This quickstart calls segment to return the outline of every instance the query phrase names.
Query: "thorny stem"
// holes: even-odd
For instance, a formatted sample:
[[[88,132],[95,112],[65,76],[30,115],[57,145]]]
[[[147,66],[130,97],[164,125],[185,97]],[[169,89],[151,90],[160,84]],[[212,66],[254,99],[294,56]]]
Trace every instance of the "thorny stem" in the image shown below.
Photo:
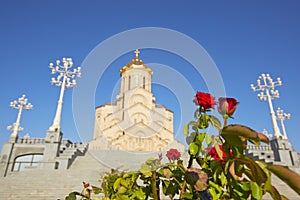
[[[152,191],[154,200],[159,200],[158,193],[158,188],[156,186],[156,171],[152,171]]]
[[[185,179],[182,186],[182,187],[180,191],[180,195],[179,199],[182,199],[182,196],[185,191],[186,185],[187,185],[187,181]]]
[[[223,128],[227,126],[227,123],[228,117],[224,116],[224,121]]]

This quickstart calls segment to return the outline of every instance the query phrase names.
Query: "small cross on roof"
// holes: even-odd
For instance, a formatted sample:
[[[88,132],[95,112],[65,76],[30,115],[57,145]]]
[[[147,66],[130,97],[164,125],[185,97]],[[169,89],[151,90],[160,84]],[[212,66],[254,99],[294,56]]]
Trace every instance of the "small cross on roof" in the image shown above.
[[[137,59],[140,52],[137,48],[134,52],[136,55],[136,57]]]

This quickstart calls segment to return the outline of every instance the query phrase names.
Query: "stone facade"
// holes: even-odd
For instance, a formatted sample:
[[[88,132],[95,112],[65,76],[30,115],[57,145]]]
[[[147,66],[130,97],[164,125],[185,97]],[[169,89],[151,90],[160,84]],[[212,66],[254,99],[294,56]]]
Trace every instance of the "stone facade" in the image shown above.
[[[173,119],[173,112],[162,106],[156,104],[154,95],[151,91],[151,80],[153,72],[138,56],[138,49],[136,52],[136,57],[120,70],[121,82],[120,94],[116,98],[116,102],[96,107],[95,118],[94,138],[89,144],[89,149],[106,150],[141,151],[146,151],[150,152],[163,150],[171,145],[181,150],[184,150],[184,146],[174,140]]]
[[[294,150],[291,144],[288,140],[281,137],[277,138],[275,138],[270,141],[270,145],[256,146],[252,145],[248,145],[246,152],[246,154],[247,154],[257,160],[262,160],[269,164],[276,164],[286,166],[290,168],[292,170],[300,174],[300,162],[298,153]]]
[[[29,171],[37,169],[65,170],[69,168],[77,156],[83,155],[87,150],[88,145],[80,143],[73,143],[66,139],[60,140],[59,145],[53,143],[49,143],[43,138],[20,138],[14,143],[8,142],[3,144],[0,160],[0,176],[4,177],[21,171]]]

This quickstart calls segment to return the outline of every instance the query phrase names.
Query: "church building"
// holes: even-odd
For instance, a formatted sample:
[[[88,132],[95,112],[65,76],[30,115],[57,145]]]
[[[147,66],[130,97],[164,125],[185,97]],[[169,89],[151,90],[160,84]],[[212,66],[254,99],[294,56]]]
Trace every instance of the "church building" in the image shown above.
[[[173,112],[167,109],[166,107],[156,104],[155,98],[151,90],[151,80],[153,73],[151,69],[139,58],[139,51],[135,50],[135,58],[133,59],[126,65],[120,69],[121,83],[120,94],[117,95],[115,103],[109,103],[96,108],[95,117],[94,139],[89,144],[89,149],[111,149],[129,151],[160,151],[172,146],[184,150],[184,146],[175,140],[174,140],[173,117]]]

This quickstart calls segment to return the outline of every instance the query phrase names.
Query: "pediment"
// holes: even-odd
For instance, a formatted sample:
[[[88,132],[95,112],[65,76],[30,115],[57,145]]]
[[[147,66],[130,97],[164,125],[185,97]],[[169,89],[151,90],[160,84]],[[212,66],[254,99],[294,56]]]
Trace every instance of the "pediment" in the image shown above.
[[[156,133],[156,131],[150,127],[141,122],[136,124],[135,124],[131,126],[126,129],[125,128],[125,133],[132,136],[139,137],[155,137]]]

